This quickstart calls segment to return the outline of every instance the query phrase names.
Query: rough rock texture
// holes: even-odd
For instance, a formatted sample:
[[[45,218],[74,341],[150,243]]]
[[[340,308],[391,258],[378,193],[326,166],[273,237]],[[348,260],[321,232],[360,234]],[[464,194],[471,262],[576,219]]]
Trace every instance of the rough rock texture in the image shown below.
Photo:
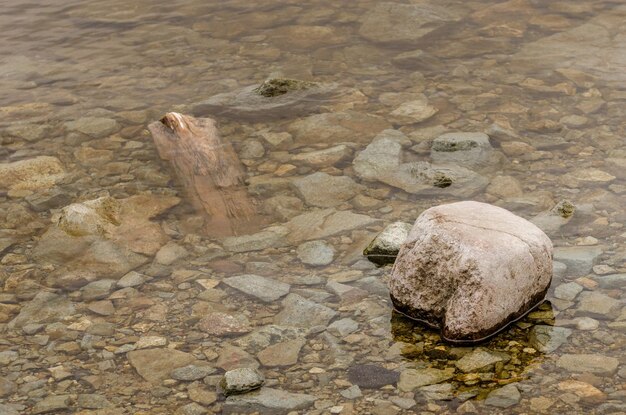
[[[467,167],[478,167],[489,161],[493,154],[493,149],[488,138],[490,137],[483,133],[477,133],[458,132],[454,133],[446,133],[436,138],[433,142],[431,152],[431,157],[435,162],[446,163],[450,163]]]
[[[377,235],[365,249],[363,253],[370,261],[378,265],[390,264],[394,262],[402,245],[406,239],[411,229],[412,225],[404,222],[394,222],[386,227],[381,233]]]
[[[158,382],[168,377],[172,371],[178,368],[186,366],[196,361],[195,357],[191,354],[172,349],[148,349],[144,350],[131,351],[127,355],[128,359],[130,363],[141,377],[150,382]]]
[[[219,385],[226,396],[230,395],[243,393],[260,388],[265,381],[263,374],[256,369],[252,368],[237,368],[226,372]]]
[[[332,176],[322,172],[317,172],[307,176],[294,179],[292,183],[296,192],[304,201],[308,205],[322,207],[330,207],[338,205],[352,198],[358,193],[360,186],[347,176]]]
[[[315,396],[303,394],[292,393],[280,390],[268,388],[263,388],[258,391],[252,392],[246,394],[229,396],[223,404],[223,414],[245,413],[274,414],[286,414],[295,411],[305,409],[312,405],[316,400]]]
[[[468,342],[477,341],[495,333],[512,321],[523,315],[543,299],[550,284],[552,273],[552,243],[541,230],[529,222],[503,209],[479,202],[465,201],[430,208],[419,216],[397,258],[390,282],[390,291],[393,303],[400,312],[433,326],[441,328],[445,339],[456,342]]]
[[[21,190],[32,190],[50,188],[64,177],[65,172],[61,163],[57,158],[48,156],[41,156],[39,157],[0,164],[0,189]]]
[[[57,217],[56,222],[44,233],[34,249],[34,256],[37,260],[59,266],[49,280],[55,286],[59,285],[52,281],[61,278],[67,271],[88,269],[95,277],[105,276],[117,279],[147,261],[146,255],[154,255],[165,242],[169,239],[158,223],[149,220],[180,202],[179,198],[146,194],[119,200],[109,197],[105,197],[69,205],[63,208]]]
[[[236,91],[219,94],[204,101],[193,104],[193,113],[201,115],[210,114],[247,119],[264,118],[283,118],[313,112],[323,102],[336,96],[339,92],[336,84],[324,84],[288,79],[270,79],[259,85],[248,86]]]
[[[487,186],[488,180],[484,177],[466,168],[453,164],[433,164],[423,161],[403,162],[403,151],[401,147],[411,141],[401,132],[396,130],[384,130],[374,138],[372,142],[362,151],[357,154],[353,162],[354,171],[361,179],[371,181],[379,181],[413,194],[435,196],[443,194],[450,194],[461,197],[470,197]]]

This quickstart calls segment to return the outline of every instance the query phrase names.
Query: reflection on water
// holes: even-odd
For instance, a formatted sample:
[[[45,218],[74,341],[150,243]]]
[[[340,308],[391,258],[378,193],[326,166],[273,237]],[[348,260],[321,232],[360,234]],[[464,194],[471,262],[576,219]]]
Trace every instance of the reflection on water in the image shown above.
[[[519,0],[357,2],[241,1],[211,2],[23,1],[9,0],[1,4],[0,93],[0,254],[0,413],[170,414],[267,412],[273,404],[282,413],[582,413],[611,414],[625,412],[624,370],[625,192],[626,8],[621,2],[596,0],[582,2]],[[410,222],[432,205],[464,199],[495,203],[535,222],[555,242],[555,274],[547,303],[494,338],[476,347],[453,347],[440,341],[438,335],[392,313],[386,285],[390,267],[377,268],[362,257],[362,251],[382,228],[395,221]],[[169,110],[216,118],[223,137],[232,143],[247,172],[247,188],[268,226],[229,238],[213,238],[168,164],[159,158],[147,126]],[[290,78],[319,83],[327,89],[319,96],[281,94],[281,104],[251,105],[236,94],[269,78]],[[266,378],[262,403],[222,397],[215,388],[225,370],[257,366]],[[431,143],[445,132],[480,132],[489,135],[489,146],[479,151],[459,151],[444,160]],[[575,206],[573,215],[562,215],[566,200]]]

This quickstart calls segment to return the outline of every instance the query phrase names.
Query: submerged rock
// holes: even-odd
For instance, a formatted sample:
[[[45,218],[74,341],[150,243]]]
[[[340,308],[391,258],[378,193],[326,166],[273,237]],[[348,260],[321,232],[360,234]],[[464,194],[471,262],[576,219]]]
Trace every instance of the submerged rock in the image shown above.
[[[5,189],[16,191],[35,190],[51,188],[65,177],[65,171],[61,163],[57,158],[49,156],[41,156],[33,158],[8,163],[0,163],[0,190]]]
[[[291,79],[276,78],[264,81],[261,85],[250,86],[234,91],[216,95],[206,100],[193,104],[192,110],[195,114],[202,115],[210,114],[245,119],[263,118],[263,119],[292,117],[311,112],[324,101],[328,101],[339,94],[339,90],[337,84],[324,84]]]
[[[406,239],[412,226],[411,224],[403,222],[396,222],[389,225],[379,234],[373,240],[362,253],[372,262],[378,265],[390,264],[394,262],[402,245]]]
[[[567,339],[571,334],[573,330],[562,327],[555,327],[544,325],[537,325],[532,328],[529,334],[529,344],[540,352],[549,353],[554,351],[567,341]]]
[[[169,238],[158,223],[149,220],[180,202],[179,198],[144,194],[120,200],[109,197],[105,197],[69,205],[62,209],[56,218],[56,222],[43,234],[34,249],[33,254],[38,261],[58,265],[57,269],[48,279],[52,285],[57,286],[56,280],[63,278],[67,272],[88,270],[95,278],[100,277],[119,278],[148,260],[147,255],[154,255]]]
[[[490,161],[494,154],[489,140],[489,136],[483,133],[477,133],[457,132],[455,133],[446,133],[436,138],[433,142],[431,150],[431,157],[435,162],[444,163],[450,163],[467,167],[478,167]]]
[[[435,2],[428,1],[417,4],[404,4],[389,2],[379,3],[366,14],[360,27],[359,34],[370,41],[384,43],[414,43],[427,34],[448,22],[457,20],[462,16],[456,8],[444,6]]]
[[[357,194],[361,187],[348,176],[332,176],[326,173],[321,172],[317,172],[307,176],[294,179],[292,183],[295,191],[303,200],[308,206],[327,207],[332,207],[349,200]]]
[[[286,414],[295,411],[305,409],[309,407],[316,401],[316,397],[311,395],[294,393],[266,387],[254,392],[251,392],[246,394],[229,396],[224,403],[222,408],[224,414],[245,413],[274,414]]]
[[[225,395],[229,395],[245,393],[259,388],[264,384],[265,380],[264,375],[254,368],[237,368],[226,372],[219,385]]]
[[[444,338],[453,342],[475,342],[494,334],[511,322],[522,316],[543,299],[551,282],[552,272],[552,244],[548,237],[536,226],[504,209],[483,203],[466,201],[433,207],[422,213],[415,223],[396,260],[389,285],[392,301],[400,312],[442,330]]]
[[[355,158],[353,163],[354,169],[358,176],[365,180],[378,181],[403,190],[409,193],[432,196],[444,194],[450,194],[460,197],[470,197],[486,187],[489,182],[486,178],[464,167],[454,164],[433,164],[423,161],[402,163],[402,146],[409,140],[401,131],[391,130],[384,130],[362,151]]]

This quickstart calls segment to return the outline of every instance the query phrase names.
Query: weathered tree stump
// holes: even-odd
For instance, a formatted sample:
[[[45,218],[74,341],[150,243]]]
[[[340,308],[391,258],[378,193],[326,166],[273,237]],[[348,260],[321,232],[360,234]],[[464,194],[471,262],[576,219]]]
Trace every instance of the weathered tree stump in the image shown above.
[[[255,202],[248,193],[244,183],[245,177],[244,168],[231,144],[220,136],[214,120],[209,118],[197,118],[170,111],[159,121],[151,123],[148,127],[151,133],[161,159],[169,161],[177,177],[183,184],[194,207],[206,216],[205,225],[207,234],[218,237],[235,235],[243,230],[250,231],[250,227],[256,214]]]

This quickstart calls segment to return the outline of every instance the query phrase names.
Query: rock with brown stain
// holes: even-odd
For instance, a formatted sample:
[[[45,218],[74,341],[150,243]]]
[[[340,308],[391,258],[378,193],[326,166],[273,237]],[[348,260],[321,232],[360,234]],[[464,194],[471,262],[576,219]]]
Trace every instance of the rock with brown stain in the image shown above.
[[[410,317],[442,330],[445,339],[458,343],[471,343],[479,341],[494,334],[525,314],[543,300],[552,278],[552,242],[542,231],[530,222],[502,208],[478,202],[466,201],[429,208],[419,216],[401,249],[393,269],[390,284],[390,294],[396,309]]]

